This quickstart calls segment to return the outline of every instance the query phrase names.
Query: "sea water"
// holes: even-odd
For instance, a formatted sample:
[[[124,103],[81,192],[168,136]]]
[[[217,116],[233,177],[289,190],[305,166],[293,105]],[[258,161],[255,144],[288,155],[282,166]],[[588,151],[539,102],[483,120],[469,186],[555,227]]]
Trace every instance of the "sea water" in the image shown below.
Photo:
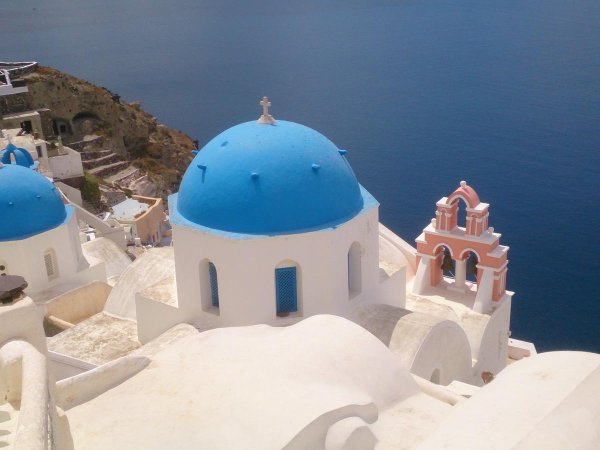
[[[130,101],[138,100],[164,123],[182,130],[203,143],[231,125],[259,117],[259,98],[269,95],[274,117],[295,121],[317,129],[349,152],[348,157],[361,183],[379,200],[381,221],[411,243],[433,216],[437,199],[452,192],[463,179],[476,188],[482,200],[491,204],[489,224],[502,234],[501,244],[509,245],[508,289],[516,291],[512,309],[512,337],[533,341],[540,350],[573,349],[600,351],[600,4],[597,0],[332,0],[275,1],[209,0],[93,0],[79,1],[5,0],[0,3],[0,60],[37,60],[108,88]]]

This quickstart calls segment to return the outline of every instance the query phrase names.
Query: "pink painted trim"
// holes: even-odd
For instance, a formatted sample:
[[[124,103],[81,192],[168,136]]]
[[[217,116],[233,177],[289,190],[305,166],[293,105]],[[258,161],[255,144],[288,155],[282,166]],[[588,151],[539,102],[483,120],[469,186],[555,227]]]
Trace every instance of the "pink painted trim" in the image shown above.
[[[447,204],[451,204],[458,201],[459,197],[463,199],[469,208],[474,208],[479,205],[480,201],[479,197],[476,191],[469,185],[465,184],[465,185],[458,188],[449,196],[447,200]]]

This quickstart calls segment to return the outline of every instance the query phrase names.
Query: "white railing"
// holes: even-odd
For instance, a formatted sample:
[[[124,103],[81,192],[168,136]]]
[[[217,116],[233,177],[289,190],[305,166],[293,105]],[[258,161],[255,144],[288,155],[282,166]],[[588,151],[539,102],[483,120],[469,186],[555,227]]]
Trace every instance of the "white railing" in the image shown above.
[[[49,396],[47,370],[47,361],[44,355],[28,342],[20,340],[14,340],[6,343],[0,349],[0,376],[4,381],[6,388],[5,397],[8,402],[15,405],[19,405],[19,412],[13,447],[15,449],[36,449],[44,450],[49,448]]]

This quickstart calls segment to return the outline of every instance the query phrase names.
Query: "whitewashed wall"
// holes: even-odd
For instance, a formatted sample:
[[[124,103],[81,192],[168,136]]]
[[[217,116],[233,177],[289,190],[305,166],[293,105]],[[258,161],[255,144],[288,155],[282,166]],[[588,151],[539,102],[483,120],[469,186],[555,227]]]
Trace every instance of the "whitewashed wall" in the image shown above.
[[[261,238],[236,239],[177,225],[173,227],[178,304],[177,308],[157,304],[139,295],[136,301],[139,334],[142,340],[151,338],[180,321],[209,323],[213,326],[236,326],[256,324],[286,325],[316,314],[333,314],[345,317],[357,306],[365,302],[381,302],[380,296],[378,210],[372,208],[338,227],[321,231]],[[288,265],[292,262],[298,264],[298,312],[279,318],[276,313],[275,268]],[[361,245],[361,291],[350,293],[348,287],[348,252],[354,241]],[[219,292],[219,310],[201,306],[210,304],[210,299],[202,300],[202,295],[209,296],[211,290],[202,287],[202,278],[206,276],[201,268],[208,259],[217,269]],[[386,295],[386,302],[404,305],[404,290],[400,289],[395,299]]]
[[[0,261],[5,261],[8,275],[19,275],[24,277],[28,283],[27,293],[34,294],[59,284],[80,282],[84,283],[97,280],[106,281],[104,262],[91,266],[84,257],[79,240],[77,223],[75,214],[72,214],[66,223],[50,230],[21,240],[0,242]],[[56,261],[58,269],[58,276],[52,280],[48,279],[44,258],[44,254],[48,249],[53,249],[56,256]]]
[[[67,151],[66,155],[51,157],[48,160],[49,165],[54,177],[63,179],[81,176],[83,176],[83,167],[80,153],[77,152],[67,147],[62,147]]]

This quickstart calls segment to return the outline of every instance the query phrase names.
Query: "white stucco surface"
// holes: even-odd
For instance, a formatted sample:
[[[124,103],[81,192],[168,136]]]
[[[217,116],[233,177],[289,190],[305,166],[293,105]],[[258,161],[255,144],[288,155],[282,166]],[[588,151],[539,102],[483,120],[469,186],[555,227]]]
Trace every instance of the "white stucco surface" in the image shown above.
[[[442,297],[439,290],[429,295],[416,295],[410,292],[409,284],[407,295],[406,308],[412,311],[447,320],[457,323],[466,334],[471,350],[471,356],[476,362],[469,379],[460,379],[476,385],[481,385],[483,382],[481,376],[482,372],[487,371],[497,375],[506,365],[508,357],[508,334],[510,321],[511,299],[497,305],[497,309],[490,314],[479,313],[455,299],[459,297],[458,293],[447,291],[447,297]]]
[[[128,255],[113,241],[104,237],[100,237],[82,244],[82,250],[84,255],[88,260],[93,259],[97,261],[104,262],[106,271],[108,285],[114,286],[121,275],[132,262]]]
[[[6,273],[10,275],[19,275],[24,277],[28,283],[27,293],[37,302],[43,302],[58,294],[95,280],[106,281],[105,265],[100,261],[96,260],[88,261],[83,254],[79,238],[79,231],[74,213],[63,224],[51,229],[24,239],[0,242],[0,260],[7,268]],[[45,263],[45,256],[46,252],[51,252],[53,256],[54,274],[49,277]]]
[[[236,326],[263,323],[274,325],[287,325],[316,314],[333,314],[344,316],[358,303],[376,301],[379,286],[378,265],[378,214],[375,206],[336,227],[312,232],[285,235],[238,238],[211,231],[176,225],[172,226],[177,276],[177,291],[178,305],[192,321],[207,312],[213,314],[219,326]],[[276,305],[275,268],[293,266],[297,268],[297,310],[284,317],[277,316]],[[352,293],[349,288],[349,250],[354,243],[359,247],[359,289]],[[218,276],[219,309],[212,308],[206,272],[207,261],[213,263]],[[400,296],[396,302],[404,300]]]
[[[48,339],[48,349],[95,365],[103,364],[128,354],[140,346],[137,337],[137,326],[134,321],[113,316],[103,311]]]
[[[140,294],[146,298],[159,302],[173,306],[177,306],[177,288],[175,275],[168,275],[168,276],[158,281],[140,292]]]
[[[461,327],[451,320],[387,305],[370,305],[365,307],[358,309],[352,317],[355,322],[371,332],[389,347],[391,351],[399,356],[404,366],[408,368],[410,372],[427,380],[434,379],[436,383],[446,385],[456,379],[465,380],[470,378],[472,361],[468,339]]]
[[[48,436],[48,409],[47,404],[50,388],[47,379],[46,343],[39,314],[36,307],[31,299],[25,298],[11,306],[0,306],[0,446],[21,449],[41,449],[46,447]]]
[[[83,176],[84,172],[80,153],[69,148],[63,145],[62,150],[63,154],[48,158],[48,163],[54,178],[59,179],[64,179]]]
[[[135,260],[123,273],[111,292],[105,306],[105,311],[109,313],[117,316],[134,320],[136,318],[135,297],[136,293],[144,290],[161,280],[174,274],[174,260],[172,247],[151,248]]]
[[[551,352],[524,359],[508,366],[493,382],[480,389],[470,400],[457,406],[453,414],[448,416],[418,449],[458,449],[473,448],[500,449],[597,449],[600,442],[600,355],[580,352]]]
[[[86,404],[73,408],[68,415],[76,448],[99,449],[111,448],[117,441],[122,448],[158,449],[241,448],[281,449],[305,427],[326,413],[350,405],[366,405],[373,403],[382,410],[419,393],[419,389],[399,360],[380,342],[368,332],[347,320],[332,316],[314,316],[290,327],[274,328],[262,325],[249,327],[216,329],[180,340],[154,356],[149,367],[127,381]],[[128,420],[123,420],[121,411],[127,411]]]

